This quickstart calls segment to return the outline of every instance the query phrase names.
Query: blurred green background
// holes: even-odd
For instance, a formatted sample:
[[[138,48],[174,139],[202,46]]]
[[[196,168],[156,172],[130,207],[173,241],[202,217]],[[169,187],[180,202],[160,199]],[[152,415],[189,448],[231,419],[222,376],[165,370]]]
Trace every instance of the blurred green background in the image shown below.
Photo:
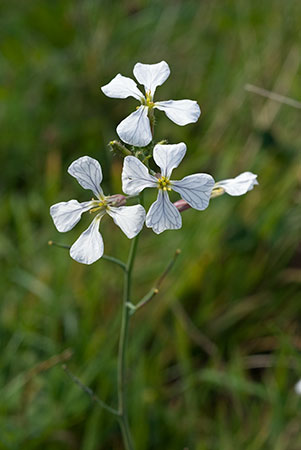
[[[110,153],[106,144],[116,137],[115,126],[136,107],[135,99],[115,100],[105,97],[99,89],[119,72],[130,77],[135,62],[154,63],[165,59],[171,67],[171,78],[157,90],[157,100],[190,98],[198,101],[203,111],[199,123],[179,128],[158,111],[156,138],[187,142],[188,152],[176,174],[178,178],[198,171],[211,173],[217,181],[250,170],[257,173],[260,185],[246,195],[238,198],[224,196],[213,200],[206,212],[184,211],[182,230],[157,236],[146,228],[141,239],[135,269],[133,302],[137,301],[160,275],[177,247],[183,251],[159,295],[133,318],[131,328],[128,383],[131,425],[137,449],[242,450],[300,450],[301,399],[294,393],[294,385],[301,376],[301,343],[300,252],[297,247],[300,221],[298,214],[297,172],[301,145],[300,111],[245,91],[248,82],[297,99],[301,98],[300,38],[301,4],[299,0],[229,0],[127,1],[65,0],[39,1],[5,0],[0,2],[0,122],[1,167],[0,242],[1,267],[0,360],[0,449],[91,450],[123,449],[117,421],[90,402],[89,398],[71,382],[52,357],[72,348],[73,355],[67,366],[109,404],[116,405],[116,362],[123,274],[109,262],[100,261],[88,268],[73,261],[66,250],[47,246],[48,239],[70,245],[88,225],[88,216],[68,234],[58,234],[49,215],[49,205],[73,198],[83,201],[91,198],[66,171],[71,161],[86,154],[99,160],[103,167],[105,193],[121,192],[120,174],[122,161]],[[125,259],[130,243],[110,219],[101,224],[106,253]],[[154,200],[154,191],[146,193],[147,205]]]

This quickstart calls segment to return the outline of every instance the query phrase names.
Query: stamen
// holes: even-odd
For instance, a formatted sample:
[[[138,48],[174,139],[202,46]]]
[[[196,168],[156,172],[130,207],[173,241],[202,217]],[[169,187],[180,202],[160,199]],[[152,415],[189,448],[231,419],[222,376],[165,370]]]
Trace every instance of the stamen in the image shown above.
[[[224,191],[223,187],[217,186],[215,187],[214,187],[211,193],[211,196],[209,197],[213,198],[223,195],[225,193],[225,189]]]
[[[104,197],[103,199],[99,201],[92,199],[93,202],[95,206],[96,207],[91,209],[90,208],[89,213],[93,213],[102,210],[107,209],[108,205],[107,206],[107,201]]]
[[[170,182],[170,181],[167,177],[163,176],[162,177],[158,179],[158,188],[165,191],[171,191]]]
[[[151,96],[151,91],[147,91],[146,94],[146,106],[151,109],[152,108],[156,105],[155,104],[153,101],[152,94]]]

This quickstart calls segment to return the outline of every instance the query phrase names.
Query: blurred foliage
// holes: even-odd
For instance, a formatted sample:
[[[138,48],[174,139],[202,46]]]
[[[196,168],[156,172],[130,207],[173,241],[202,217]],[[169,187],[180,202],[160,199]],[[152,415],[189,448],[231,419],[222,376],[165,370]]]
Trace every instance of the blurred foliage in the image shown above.
[[[0,248],[1,265],[0,450],[123,449],[116,421],[92,403],[50,358],[71,347],[74,355],[67,366],[106,401],[116,405],[115,375],[122,281],[119,269],[102,260],[87,268],[71,260],[66,250],[46,246],[49,238],[70,245],[89,222],[87,217],[71,232],[61,236],[55,229],[48,213],[51,204],[72,198],[87,200],[89,195],[65,172],[70,163],[83,154],[99,159],[103,167],[106,193],[120,192],[121,161],[108,152],[107,143],[116,137],[115,126],[134,109],[135,100],[109,100],[98,89],[119,72],[129,77],[136,62],[154,63],[164,59],[171,65],[171,77],[157,92],[157,99],[198,99],[203,112],[199,123],[179,128],[158,111],[156,138],[187,142],[188,152],[176,176],[202,171],[212,173],[217,181],[250,170],[258,174],[260,185],[240,199],[226,196],[213,200],[206,212],[184,211],[182,230],[157,236],[144,229],[135,270],[134,302],[138,300],[158,277],[176,248],[182,248],[182,255],[164,285],[162,292],[133,319],[131,329],[129,387],[130,418],[137,449],[242,450],[300,450],[301,401],[294,392],[294,385],[301,376],[300,299],[300,252],[297,247],[300,219],[298,208],[297,174],[301,144],[299,111],[244,91],[247,82],[296,98],[301,99],[300,42],[301,1],[297,0],[223,0],[200,1],[194,0],[59,1],[5,0],[0,3],[0,81],[1,161]],[[106,253],[125,258],[130,242],[106,219],[102,224]],[[146,196],[148,204],[155,198],[151,190]]]

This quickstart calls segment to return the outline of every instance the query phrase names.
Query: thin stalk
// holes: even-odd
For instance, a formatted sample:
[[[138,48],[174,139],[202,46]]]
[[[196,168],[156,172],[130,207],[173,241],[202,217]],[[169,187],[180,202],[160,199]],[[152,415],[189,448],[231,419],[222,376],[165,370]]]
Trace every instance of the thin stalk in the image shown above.
[[[107,255],[103,254],[105,255],[102,255],[102,259],[105,260],[109,261],[119,266],[125,271],[126,269],[126,264],[117,258]],[[70,250],[71,247],[67,245],[59,243],[52,241],[48,241],[48,245],[66,249]]]
[[[155,120],[155,118],[154,112],[153,108],[149,108],[148,115],[150,123],[151,130],[152,136],[153,139],[154,137]]]
[[[107,255],[103,255],[102,258],[103,259],[111,262],[119,266],[125,271],[126,269],[126,264],[120,260],[114,257]]]
[[[131,277],[138,244],[139,235],[137,235],[132,242],[124,275],[124,290],[122,310],[122,315],[118,359],[118,405],[119,421],[126,450],[132,450],[134,449],[128,421],[128,414],[126,386],[126,355],[127,349],[130,314],[130,309],[127,305],[130,303],[131,287]]]
[[[130,314],[133,315],[137,310],[142,308],[143,307],[152,300],[154,296],[155,296],[159,293],[159,289],[157,288],[151,288],[151,290],[138,302],[136,306],[131,304],[131,309]]]
[[[153,299],[153,297],[159,293],[159,290],[162,283],[174,265],[178,256],[180,255],[181,251],[180,249],[177,249],[173,257],[160,277],[157,281],[154,287],[152,287],[150,291],[135,305],[134,305],[130,303],[129,306],[130,311],[130,315],[133,315],[135,312],[143,307]]]
[[[65,364],[61,366],[65,372],[74,383],[81,389],[90,397],[92,401],[96,402],[99,406],[119,418],[119,412],[105,403],[95,394],[93,390],[81,382],[81,380],[72,373]]]
[[[132,155],[132,152],[128,149],[120,142],[116,140],[114,140],[109,143],[109,146],[113,152],[120,156],[124,158],[125,157],[129,155]]]

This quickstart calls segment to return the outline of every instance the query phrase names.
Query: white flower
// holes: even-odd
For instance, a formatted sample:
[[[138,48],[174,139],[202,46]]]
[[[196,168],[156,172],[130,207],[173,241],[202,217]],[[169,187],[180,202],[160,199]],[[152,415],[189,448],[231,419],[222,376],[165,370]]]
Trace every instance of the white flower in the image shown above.
[[[85,156],[78,159],[71,164],[68,169],[69,174],[76,178],[80,185],[85,189],[91,190],[98,199],[80,203],[76,200],[71,200],[67,202],[61,202],[51,206],[50,213],[57,229],[61,232],[66,232],[72,229],[79,221],[83,212],[90,210],[90,212],[97,212],[97,214],[88,228],[83,232],[70,249],[70,256],[75,260],[81,263],[90,264],[102,257],[104,250],[103,238],[99,232],[99,222],[106,213],[112,217],[116,225],[118,225],[130,240],[139,233],[143,226],[145,218],[145,210],[141,205],[127,206],[122,206],[116,207],[116,196],[105,196],[100,186],[102,179],[102,172],[101,167],[98,161],[88,156]]]
[[[220,181],[215,184],[214,189],[218,188],[222,188],[224,192],[225,192],[232,196],[240,196],[253,189],[254,186],[259,184],[257,180],[257,176],[251,172],[245,172],[232,179],[228,179]]]
[[[151,206],[146,217],[146,226],[153,229],[154,232],[158,234],[169,229],[179,229],[182,225],[182,221],[181,216],[178,210],[169,199],[168,191],[174,190],[179,193],[184,200],[193,208],[200,210],[206,209],[209,203],[210,195],[214,185],[214,180],[209,174],[196,174],[188,176],[179,181],[170,180],[172,170],[178,166],[182,160],[186,152],[186,145],[182,143],[170,145],[163,145],[157,144],[154,149],[153,156],[155,162],[161,169],[161,173],[157,179],[155,176],[150,175],[145,165],[137,158],[133,156],[127,156],[124,160],[122,175],[122,187],[124,192],[130,195],[136,195],[142,191],[145,187],[153,187],[158,189],[158,198]]]
[[[301,396],[301,379],[296,383],[294,388],[297,395]]]
[[[152,139],[152,133],[148,113],[150,109],[155,108],[164,111],[167,116],[175,123],[182,126],[187,124],[196,122],[200,115],[200,108],[196,101],[188,100],[171,100],[158,102],[154,102],[154,96],[156,88],[164,83],[171,73],[168,65],[164,60],[156,64],[147,64],[137,63],[134,67],[133,73],[138,82],[144,86],[145,90],[145,95],[139,90],[135,81],[118,73],[107,85],[100,87],[106,96],[113,98],[126,98],[131,96],[137,99],[142,104],[137,109],[119,124],[116,131],[120,138],[125,142],[134,146],[143,147],[149,144]]]

